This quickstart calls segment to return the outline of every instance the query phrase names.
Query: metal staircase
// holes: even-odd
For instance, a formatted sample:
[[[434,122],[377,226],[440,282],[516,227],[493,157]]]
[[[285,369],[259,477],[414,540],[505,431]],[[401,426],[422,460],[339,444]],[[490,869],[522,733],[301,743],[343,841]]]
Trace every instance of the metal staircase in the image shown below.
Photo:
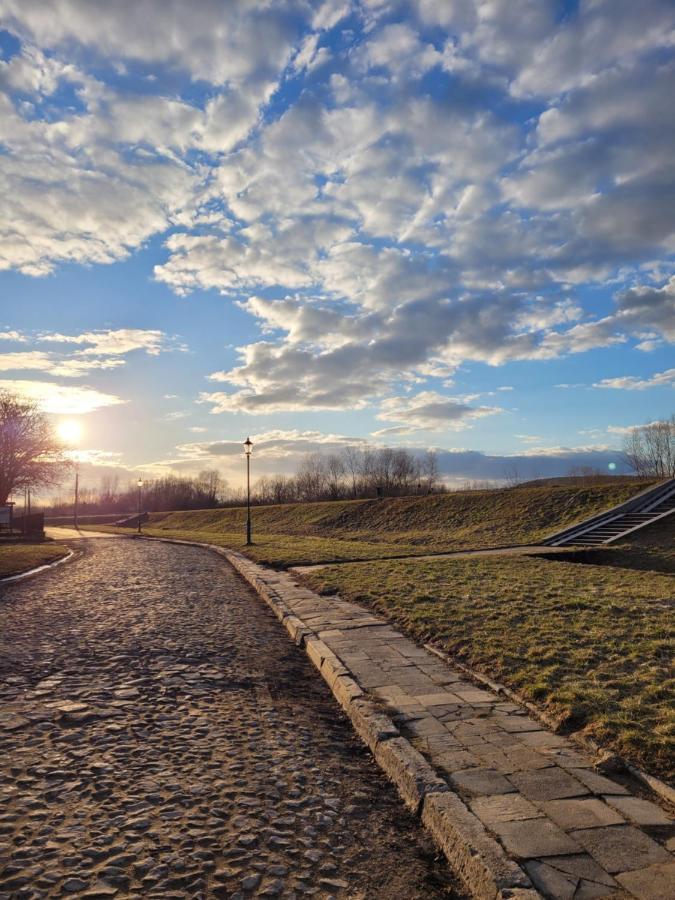
[[[558,532],[541,543],[550,546],[598,546],[611,543],[654,522],[675,513],[675,477],[646,490],[630,500],[594,517]]]

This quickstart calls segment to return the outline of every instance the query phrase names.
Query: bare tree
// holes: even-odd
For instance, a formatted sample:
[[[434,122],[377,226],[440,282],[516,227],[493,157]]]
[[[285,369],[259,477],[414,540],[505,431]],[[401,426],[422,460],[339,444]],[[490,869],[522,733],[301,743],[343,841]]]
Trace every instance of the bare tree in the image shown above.
[[[116,475],[112,476],[104,476],[101,481],[98,497],[99,502],[103,505],[112,509],[116,506],[119,492],[119,478]]]
[[[208,505],[214,507],[222,500],[228,483],[223,479],[218,471],[214,469],[200,471],[198,478],[198,485],[200,489],[206,497]]]
[[[421,474],[424,488],[427,494],[433,492],[439,477],[439,470],[436,452],[432,450],[427,450],[421,462]]]
[[[269,481],[269,490],[271,502],[275,504],[279,504],[292,502],[295,498],[295,486],[292,479],[283,475],[274,475]]]
[[[0,504],[6,503],[12,492],[28,487],[34,489],[59,483],[69,465],[64,455],[64,449],[56,437],[52,425],[36,403],[5,391],[0,393]]]
[[[325,494],[326,480],[322,455],[318,451],[305,456],[299,466],[296,478],[296,482],[299,499],[308,501],[321,499]]]
[[[649,424],[631,429],[625,437],[623,448],[623,456],[626,463],[638,476],[665,478],[675,477],[675,413],[667,420],[654,422]]]
[[[325,476],[326,487],[328,498],[332,500],[339,499],[344,493],[344,486],[343,482],[345,473],[345,467],[342,458],[336,454],[329,454],[324,459],[324,463],[323,467]]]
[[[363,469],[363,450],[355,446],[349,445],[342,450],[342,456],[345,471],[349,474],[351,485],[351,496],[355,498],[358,494],[359,479]]]
[[[504,479],[508,487],[516,487],[522,480],[519,470],[516,464],[506,464],[503,469]]]

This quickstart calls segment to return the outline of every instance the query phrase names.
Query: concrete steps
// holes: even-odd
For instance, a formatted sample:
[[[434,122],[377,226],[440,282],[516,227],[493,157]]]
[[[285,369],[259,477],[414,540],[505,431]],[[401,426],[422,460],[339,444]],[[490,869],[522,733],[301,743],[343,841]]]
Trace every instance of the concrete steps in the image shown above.
[[[611,543],[629,534],[675,513],[675,478],[671,478],[643,492],[631,500],[603,513],[553,535],[542,543],[548,546],[599,546]]]

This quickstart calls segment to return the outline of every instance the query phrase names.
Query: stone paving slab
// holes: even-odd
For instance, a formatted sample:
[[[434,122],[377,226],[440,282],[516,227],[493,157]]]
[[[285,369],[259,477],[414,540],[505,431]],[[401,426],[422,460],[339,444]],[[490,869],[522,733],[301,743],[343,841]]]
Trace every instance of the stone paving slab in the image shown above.
[[[518,705],[470,681],[469,677],[417,645],[370,611],[336,597],[322,598],[298,583],[295,574],[270,571],[237,553],[220,550],[276,610],[281,620],[297,616],[310,632],[304,635],[305,649],[329,684],[354,723],[411,808],[418,810],[453,865],[466,876],[467,886],[479,897],[548,897],[552,898],[633,897],[639,900],[675,898],[673,875],[673,821],[660,806],[633,795],[626,786],[594,771],[594,760],[565,738],[550,732]],[[366,724],[377,709],[377,725]]]

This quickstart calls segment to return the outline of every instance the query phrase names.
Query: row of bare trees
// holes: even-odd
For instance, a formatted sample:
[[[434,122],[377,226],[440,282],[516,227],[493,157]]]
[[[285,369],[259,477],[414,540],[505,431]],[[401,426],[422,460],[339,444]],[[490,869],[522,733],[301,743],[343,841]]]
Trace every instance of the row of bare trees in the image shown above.
[[[675,477],[675,413],[668,420],[655,422],[631,429],[625,437],[623,451],[624,458],[627,464],[636,475],[641,476],[663,478]]]
[[[227,483],[216,470],[205,470],[196,477],[182,477],[170,475],[144,482],[142,489],[142,506],[145,511],[157,511],[216,508],[228,498]],[[84,486],[80,487],[78,507],[80,514],[124,514],[136,510],[138,501],[138,485],[134,482],[122,485],[119,477],[103,477],[99,489]],[[54,498],[48,512],[54,516],[69,515],[73,506],[73,499],[70,494]]]
[[[421,456],[402,449],[349,447],[339,454],[318,452],[307,455],[301,462],[295,475],[264,476],[256,481],[252,489],[252,503],[269,504],[417,494],[424,494],[443,489],[439,482],[437,462],[433,451]],[[232,489],[216,470],[204,470],[196,477],[168,476],[146,481],[142,489],[142,507],[148,511],[200,509],[243,504],[246,496],[243,488]],[[80,514],[122,514],[135,510],[138,500],[138,488],[134,481],[122,485],[117,477],[104,477],[98,490],[81,486],[79,496]],[[68,515],[72,509],[72,496],[66,495],[54,499],[50,506],[50,516]]]
[[[278,475],[259,479],[254,488],[255,501],[265,503],[278,503],[409,495],[419,493],[429,493],[440,489],[439,475],[436,454],[431,450],[421,456],[400,448],[377,448],[348,446],[340,453],[311,453],[302,460],[296,474],[292,476]]]

